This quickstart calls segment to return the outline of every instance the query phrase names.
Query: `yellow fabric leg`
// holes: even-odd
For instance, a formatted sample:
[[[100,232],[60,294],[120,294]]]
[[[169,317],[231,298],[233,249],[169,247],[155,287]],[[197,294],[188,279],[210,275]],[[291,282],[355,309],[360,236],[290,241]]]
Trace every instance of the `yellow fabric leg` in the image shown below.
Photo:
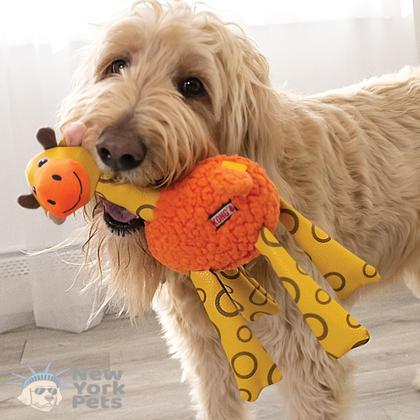
[[[210,319],[218,332],[222,346],[232,367],[237,385],[242,398],[247,401],[253,401],[257,399],[263,388],[281,380],[282,375],[269,355],[247,325],[247,323],[219,280],[214,274],[208,271],[190,272],[191,279]]]
[[[229,294],[232,300],[241,312],[241,314],[247,321],[254,321],[258,319],[264,314],[271,315],[278,313],[279,309],[278,305],[275,301],[259,283],[254,279],[241,267],[239,269],[217,272],[217,276]]]
[[[281,198],[280,221],[292,235],[301,248],[308,254],[317,268],[330,284],[340,298],[345,298],[352,294],[354,290],[363,285],[381,281],[380,277],[375,268],[364,261],[352,253],[334,240],[326,233],[307,219],[288,203]]]
[[[347,311],[324,290],[308,275],[303,273],[294,260],[280,244],[275,237],[267,228],[263,227],[257,241],[256,247],[260,253],[268,258],[278,276],[282,284],[293,299],[303,315],[306,322],[327,353],[336,358],[340,357],[350,350],[366,343],[369,339],[368,331],[354,319],[350,315]]]

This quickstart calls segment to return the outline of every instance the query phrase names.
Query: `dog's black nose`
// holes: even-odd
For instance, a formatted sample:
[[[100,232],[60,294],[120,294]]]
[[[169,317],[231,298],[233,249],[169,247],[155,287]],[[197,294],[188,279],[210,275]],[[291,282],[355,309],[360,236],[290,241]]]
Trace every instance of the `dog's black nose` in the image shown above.
[[[96,147],[98,155],[104,164],[116,171],[124,171],[133,169],[139,166],[143,161],[145,157],[147,149],[143,140],[133,131],[129,130],[124,130],[120,128],[109,128],[104,130],[98,139]]]

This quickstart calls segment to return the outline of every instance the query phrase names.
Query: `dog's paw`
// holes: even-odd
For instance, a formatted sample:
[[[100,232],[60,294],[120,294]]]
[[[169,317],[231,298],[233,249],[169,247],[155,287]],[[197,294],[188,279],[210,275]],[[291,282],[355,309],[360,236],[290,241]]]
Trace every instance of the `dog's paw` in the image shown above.
[[[414,389],[420,392],[420,368],[418,369],[417,370],[416,375],[412,383]]]
[[[418,277],[412,274],[413,275],[408,275],[405,279],[405,284],[417,299],[420,299],[420,281]]]

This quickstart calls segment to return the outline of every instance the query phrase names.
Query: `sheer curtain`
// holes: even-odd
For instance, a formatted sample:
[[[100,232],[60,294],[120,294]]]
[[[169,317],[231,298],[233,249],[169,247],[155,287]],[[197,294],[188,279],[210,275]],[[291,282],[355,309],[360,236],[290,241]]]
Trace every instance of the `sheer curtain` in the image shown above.
[[[285,1],[271,0],[263,0],[258,2],[247,0],[211,0],[204,2],[220,15],[231,19],[240,20],[247,25],[259,25],[337,20],[345,20],[363,18],[392,18],[411,15],[413,0],[294,0]]]
[[[132,1],[89,0],[58,1],[54,0],[17,0],[0,4],[0,116],[2,155],[2,173],[10,175],[2,180],[0,214],[1,228],[0,251],[48,245],[67,234],[69,228],[55,229],[40,216],[29,215],[15,206],[15,196],[26,189],[22,170],[27,160],[38,149],[33,135],[40,125],[55,125],[55,113],[61,99],[69,89],[71,76],[77,61],[77,49],[92,37],[97,26],[119,10],[130,5]],[[288,1],[266,0],[208,0],[205,7],[199,3],[198,8],[206,7],[225,18],[241,22],[272,63],[272,79],[277,86],[286,83],[288,88],[305,93],[338,86],[375,73],[396,70],[405,64],[415,64],[415,40],[412,19],[412,0],[293,0]],[[31,231],[26,228],[35,218],[36,222]]]
[[[0,3],[0,102],[1,152],[0,225],[0,256],[23,249],[41,249],[64,239],[73,228],[74,224],[67,222],[61,227],[53,226],[40,211],[30,212],[16,206],[16,196],[27,190],[24,178],[24,168],[27,162],[39,149],[33,136],[40,126],[56,125],[56,111],[63,96],[68,92],[72,73],[77,64],[77,50],[94,36],[97,25],[105,21],[114,13],[131,4],[131,0],[15,0]],[[417,60],[412,7],[418,0],[209,0],[197,5],[197,9],[208,8],[224,18],[242,24],[264,54],[270,59],[272,83],[302,93],[312,93],[354,82],[372,75],[395,71],[407,64],[416,64]],[[28,289],[9,278],[12,289],[5,279],[0,282],[0,306],[3,311],[12,306],[16,296],[28,296]]]

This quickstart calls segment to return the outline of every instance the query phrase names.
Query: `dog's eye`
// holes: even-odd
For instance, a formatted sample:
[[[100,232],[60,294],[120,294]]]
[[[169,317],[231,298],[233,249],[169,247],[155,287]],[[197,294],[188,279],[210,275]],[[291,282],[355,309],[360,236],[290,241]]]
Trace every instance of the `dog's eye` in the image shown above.
[[[121,74],[122,70],[128,67],[128,63],[126,60],[122,59],[116,59],[118,60],[114,60],[107,69],[106,72],[108,74]]]
[[[188,78],[183,80],[179,83],[178,88],[181,93],[186,97],[197,97],[205,95],[206,93],[203,83],[197,78],[195,77],[190,77]]]

